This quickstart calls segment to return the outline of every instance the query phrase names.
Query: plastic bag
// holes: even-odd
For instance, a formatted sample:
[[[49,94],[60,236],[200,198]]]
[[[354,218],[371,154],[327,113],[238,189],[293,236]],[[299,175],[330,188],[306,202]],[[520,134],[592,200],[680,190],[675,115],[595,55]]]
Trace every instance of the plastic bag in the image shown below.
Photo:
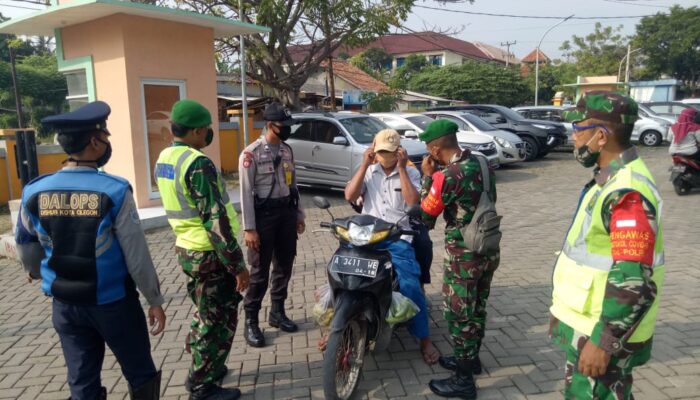
[[[329,285],[326,284],[316,289],[314,293],[316,302],[312,309],[312,315],[314,319],[320,326],[325,327],[329,326],[333,318],[334,312],[332,301],[331,291]]]
[[[398,292],[394,291],[392,294],[392,300],[389,311],[386,317],[386,321],[392,326],[396,324],[406,322],[415,316],[420,310],[418,306],[410,299]]]

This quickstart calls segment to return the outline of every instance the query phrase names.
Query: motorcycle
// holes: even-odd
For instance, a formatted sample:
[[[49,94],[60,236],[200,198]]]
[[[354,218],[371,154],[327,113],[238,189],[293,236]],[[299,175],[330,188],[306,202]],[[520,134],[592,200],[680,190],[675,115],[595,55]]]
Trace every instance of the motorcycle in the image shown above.
[[[359,382],[366,352],[373,342],[375,352],[384,350],[388,347],[392,334],[392,328],[385,320],[392,302],[392,291],[399,291],[389,251],[377,247],[378,243],[398,241],[402,235],[416,235],[416,231],[402,230],[399,226],[401,220],[394,224],[369,215],[355,215],[345,218],[335,218],[329,210],[330,204],[327,199],[317,196],[312,200],[318,208],[327,210],[333,222],[321,222],[320,226],[329,230],[339,241],[339,246],[327,264],[327,276],[333,300],[334,313],[323,361],[323,386],[326,399],[347,399],[351,397]],[[420,216],[420,206],[412,206],[406,210],[406,214],[403,218]]]
[[[694,188],[700,188],[700,164],[699,164],[691,158],[677,155],[672,156],[673,162],[670,179],[673,184],[675,192],[679,195],[686,195]]]

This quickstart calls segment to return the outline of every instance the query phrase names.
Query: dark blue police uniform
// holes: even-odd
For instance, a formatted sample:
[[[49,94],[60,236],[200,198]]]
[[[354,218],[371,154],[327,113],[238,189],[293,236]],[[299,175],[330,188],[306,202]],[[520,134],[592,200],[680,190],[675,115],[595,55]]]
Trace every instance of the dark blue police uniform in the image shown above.
[[[53,298],[53,324],[60,338],[67,367],[71,398],[94,400],[106,396],[105,389],[101,387],[100,376],[106,343],[115,355],[129,384],[131,399],[151,400],[159,397],[160,373],[156,369],[151,356],[146,320],[136,288],[142,292],[151,306],[160,306],[163,302],[157,277],[136,212],[130,185],[125,179],[99,171],[93,167],[83,166],[66,167],[56,173],[42,176],[29,183],[23,190],[21,210],[16,232],[17,249],[25,268],[35,278],[41,275],[43,291]],[[106,131],[106,119],[110,112],[109,105],[95,101],[74,112],[46,118],[41,122],[57,130],[60,135],[83,135],[90,132]]]

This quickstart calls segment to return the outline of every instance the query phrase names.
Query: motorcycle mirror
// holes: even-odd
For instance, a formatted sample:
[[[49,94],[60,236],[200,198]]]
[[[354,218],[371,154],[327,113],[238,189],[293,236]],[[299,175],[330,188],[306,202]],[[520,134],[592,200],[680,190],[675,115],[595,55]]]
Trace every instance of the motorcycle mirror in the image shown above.
[[[331,207],[331,206],[329,202],[325,197],[319,196],[314,196],[313,198],[313,202],[316,206],[317,207],[321,209],[327,209]]]
[[[331,205],[328,200],[324,197],[320,196],[314,196],[313,198],[313,202],[317,207],[321,209],[325,209],[329,214],[332,220],[334,220],[335,219],[333,215],[330,211],[329,209]]]

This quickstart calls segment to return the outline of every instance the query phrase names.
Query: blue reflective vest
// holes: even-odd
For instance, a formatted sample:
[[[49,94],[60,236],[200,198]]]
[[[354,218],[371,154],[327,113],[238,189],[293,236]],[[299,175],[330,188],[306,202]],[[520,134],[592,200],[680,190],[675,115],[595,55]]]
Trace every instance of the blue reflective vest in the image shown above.
[[[42,288],[45,293],[67,303],[82,305],[98,305],[111,303],[130,295],[136,295],[134,283],[129,274],[121,247],[113,231],[113,225],[121,209],[125,197],[131,189],[127,180],[92,169],[63,169],[56,173],[42,176],[29,183],[23,190],[22,203],[30,219],[27,224],[32,226],[45,252],[41,265]]]

